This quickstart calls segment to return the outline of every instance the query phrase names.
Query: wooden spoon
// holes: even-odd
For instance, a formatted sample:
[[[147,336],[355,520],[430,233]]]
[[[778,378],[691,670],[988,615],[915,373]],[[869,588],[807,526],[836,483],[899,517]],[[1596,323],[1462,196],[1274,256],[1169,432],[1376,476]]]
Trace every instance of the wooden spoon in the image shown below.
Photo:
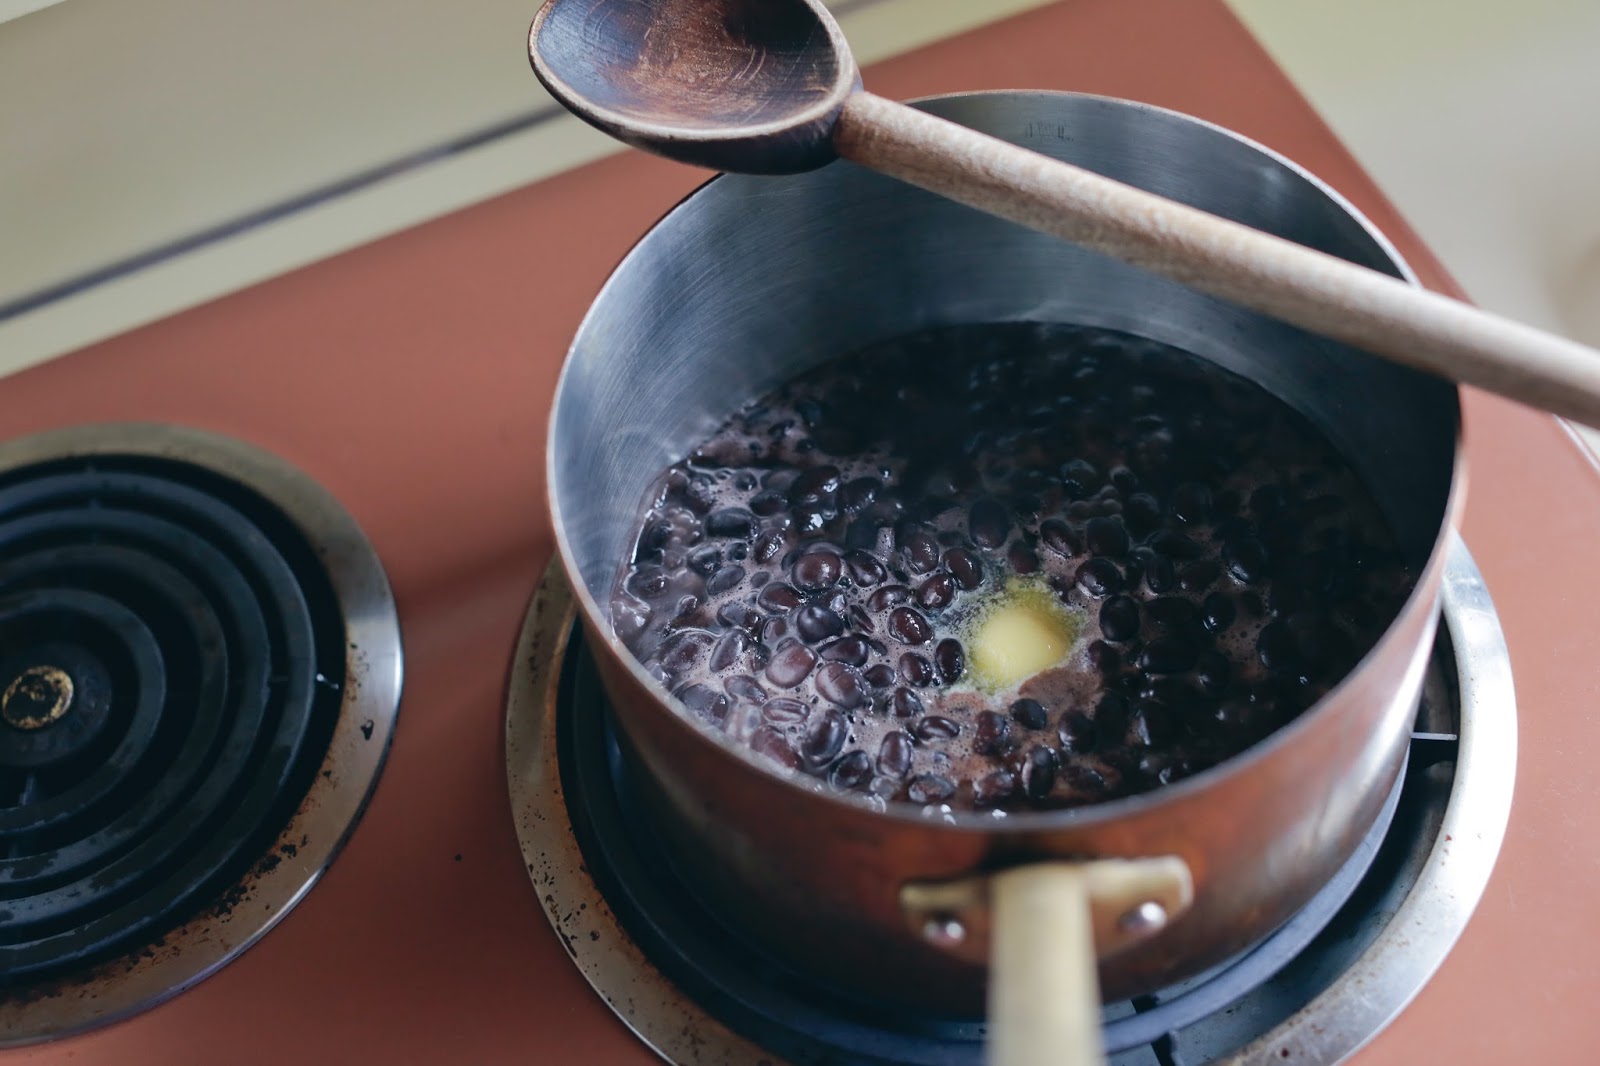
[[[529,48],[534,71],[551,93],[576,115],[624,142],[673,159],[714,169],[763,174],[799,173],[842,157],[981,210],[1059,237],[1381,356],[1600,428],[1600,352],[1579,344],[1146,192],[865,92],[855,62],[838,26],[819,0],[546,0],[531,25]]]

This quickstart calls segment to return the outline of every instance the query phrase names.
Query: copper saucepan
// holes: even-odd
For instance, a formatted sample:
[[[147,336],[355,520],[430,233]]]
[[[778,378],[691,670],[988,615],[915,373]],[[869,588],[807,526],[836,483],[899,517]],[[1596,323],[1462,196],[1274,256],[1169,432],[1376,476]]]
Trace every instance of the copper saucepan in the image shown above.
[[[1261,939],[1304,905],[1350,855],[1372,825],[1398,773],[1438,615],[1444,546],[1463,488],[1456,387],[841,162],[783,178],[722,176],[701,187],[653,227],[612,274],[578,331],[556,391],[548,450],[550,504],[560,553],[608,694],[658,817],[696,890],[733,926],[801,971],[866,999],[968,1012],[980,1011],[995,951],[995,981],[1017,991],[1036,981],[1073,980],[1071,957],[1029,949],[1035,931],[1094,938],[1100,988],[1112,999],[1146,992],[1199,972]],[[813,365],[872,342],[932,325],[1008,320],[1056,321],[1116,328],[1188,350],[1251,378],[1307,415],[1357,467],[1388,516],[1420,580],[1397,619],[1349,677],[1300,718],[1243,754],[1168,788],[1077,810],[986,815],[875,808],[865,798],[816,792],[766,770],[754,755],[683,713],[611,634],[606,606],[650,481],[739,406]],[[1390,243],[1333,191],[1279,156],[1226,130],[1180,114],[1120,100],[1044,91],[943,96],[918,105],[959,123],[1413,282]]]

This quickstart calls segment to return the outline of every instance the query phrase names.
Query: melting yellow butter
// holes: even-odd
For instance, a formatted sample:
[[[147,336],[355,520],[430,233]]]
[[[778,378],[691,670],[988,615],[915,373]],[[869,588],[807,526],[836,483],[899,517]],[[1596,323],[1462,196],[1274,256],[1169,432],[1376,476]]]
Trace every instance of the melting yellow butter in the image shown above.
[[[1066,608],[1045,585],[1013,579],[1006,588],[978,607],[968,626],[967,648],[973,681],[978,687],[992,691],[1011,689],[1035,675],[1060,663],[1069,654],[1080,628],[1078,617]]]

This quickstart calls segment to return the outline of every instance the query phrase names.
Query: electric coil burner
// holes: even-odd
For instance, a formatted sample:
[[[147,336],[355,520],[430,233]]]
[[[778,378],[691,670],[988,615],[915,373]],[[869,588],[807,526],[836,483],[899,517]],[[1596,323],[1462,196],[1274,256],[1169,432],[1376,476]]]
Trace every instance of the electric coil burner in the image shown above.
[[[68,430],[0,446],[0,1044],[27,1042],[91,1027],[154,1004],[205,977],[257,939],[297,902],[339,848],[375,784],[392,730],[400,677],[399,631],[387,580],[363,535],[330,496],[282,463],[233,441],[168,426],[107,426]]]
[[[982,1020],[921,1016],[873,1008],[809,983],[728,930],[694,898],[652,833],[634,790],[563,579],[553,570],[529,608],[506,711],[508,777],[524,859],[549,921],[588,981],[628,1026],[668,1061],[686,1063],[772,1062],[936,1066],[981,1063],[985,1031]],[[1351,860],[1300,913],[1255,947],[1177,986],[1104,1008],[1102,1035],[1113,1066],[1195,1066],[1214,1062],[1328,1064],[1344,1060],[1392,1020],[1442,962],[1482,893],[1507,823],[1515,759],[1515,711],[1507,654],[1493,607],[1468,553],[1455,543],[1444,582],[1444,618],[1415,723],[1407,767],[1368,837]]]

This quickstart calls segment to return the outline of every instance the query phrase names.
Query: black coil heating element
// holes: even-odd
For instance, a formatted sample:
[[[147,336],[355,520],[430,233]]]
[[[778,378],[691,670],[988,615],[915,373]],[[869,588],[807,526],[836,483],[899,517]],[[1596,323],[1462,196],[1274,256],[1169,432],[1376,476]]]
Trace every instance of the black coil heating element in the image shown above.
[[[198,466],[147,457],[96,456],[35,465],[0,477],[0,991],[141,949],[207,906],[249,873],[301,803],[323,759],[339,712],[345,665],[344,628],[336,597],[315,551],[282,512],[252,490]]]

